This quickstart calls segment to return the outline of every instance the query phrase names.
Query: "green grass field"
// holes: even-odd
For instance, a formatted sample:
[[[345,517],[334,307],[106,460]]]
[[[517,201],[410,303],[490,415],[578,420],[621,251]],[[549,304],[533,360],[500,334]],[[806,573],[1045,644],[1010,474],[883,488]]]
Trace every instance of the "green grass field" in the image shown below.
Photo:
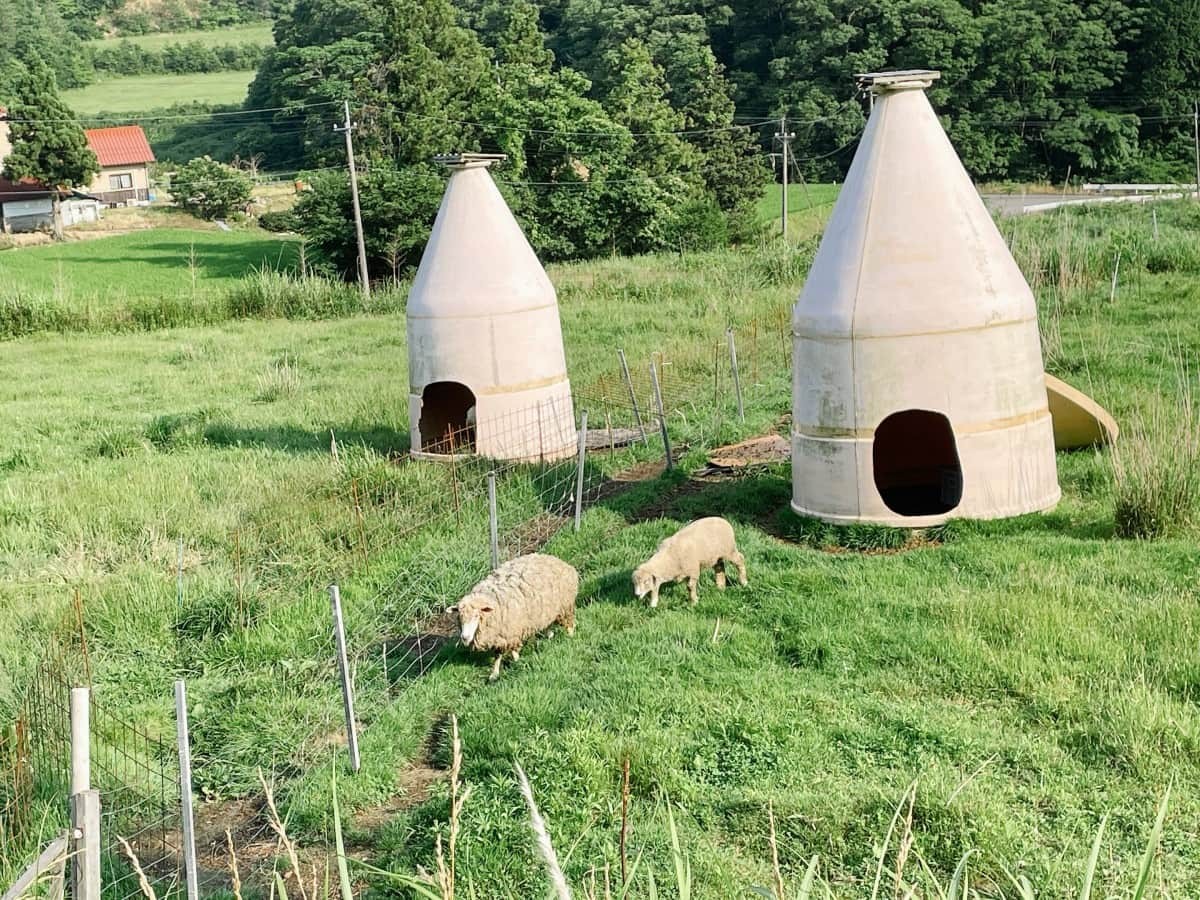
[[[205,229],[155,228],[114,236],[30,248],[0,253],[0,280],[6,290],[27,292],[52,298],[70,309],[117,307],[133,302],[162,298],[204,298],[227,289],[261,266],[285,270],[295,265],[296,241],[257,230],[223,232]]]
[[[159,109],[178,104],[197,102],[216,105],[241,103],[245,99],[247,90],[255,75],[253,71],[239,72],[235,71],[181,75],[149,75],[122,77],[99,81],[86,87],[63,91],[63,99],[77,113],[83,116],[100,113],[135,113],[150,109]]]
[[[159,32],[115,38],[103,38],[86,42],[91,46],[104,46],[120,41],[128,41],[147,50],[159,50],[169,44],[180,44],[198,42],[206,46],[212,47],[234,44],[250,43],[265,46],[273,44],[272,24],[267,22],[214,29],[177,32]]]
[[[1107,814],[1095,896],[1129,897],[1161,796],[1174,785],[1160,849],[1150,860],[1151,896],[1188,896],[1200,879],[1200,617],[1195,526],[1154,542],[1116,538],[1108,452],[1059,455],[1063,500],[1055,512],[992,524],[957,523],[905,552],[855,552],[895,545],[889,533],[825,531],[788,514],[789,469],[778,465],[741,480],[691,481],[711,445],[784,428],[791,391],[777,319],[799,292],[810,253],[769,244],[745,250],[555,266],[572,382],[581,388],[614,371],[614,349],[623,346],[636,366],[663,350],[673,440],[687,447],[677,475],[654,478],[587,511],[580,534],[559,533],[548,549],[579,566],[583,578],[578,634],[531,644],[496,686],[485,684],[486,663],[459,651],[427,675],[385,689],[371,655],[358,668],[364,772],[338,776],[354,852],[399,872],[432,865],[435,835],[447,816],[448,714],[461,721],[469,798],[459,839],[461,896],[531,897],[545,892],[511,765],[523,763],[573,883],[582,887],[591,868],[616,864],[622,759],[632,761],[631,846],[662,885],[671,881],[666,802],[672,802],[696,880],[693,897],[734,898],[771,881],[766,807],[774,806],[782,874],[794,895],[813,854],[840,897],[870,897],[877,848],[910,784],[916,782],[908,879],[930,897],[970,849],[973,897],[1016,896],[1004,869],[1029,877],[1042,897],[1077,896],[1092,839]],[[294,833],[319,845],[329,824],[328,756],[343,759],[325,585],[340,581],[352,636],[406,628],[414,611],[455,600],[487,553],[481,493],[465,490],[456,523],[448,467],[394,461],[407,446],[407,364],[402,314],[313,322],[251,321],[123,335],[39,334],[4,343],[0,364],[0,640],[0,667],[26,672],[40,634],[67,613],[72,589],[80,588],[98,699],[156,734],[171,734],[170,680],[188,678],[199,789],[215,803],[254,792],[255,767],[277,772]],[[1194,363],[1200,342],[1194,299],[1200,279],[1200,216],[1192,204],[1159,205],[1160,242],[1152,241],[1149,208],[1079,210],[1002,225],[1040,295],[1049,368],[1104,401],[1133,436],[1139,409],[1178,400],[1181,357]],[[695,609],[674,588],[655,612],[632,599],[628,575],[679,522],[715,512],[733,520],[750,568],[751,586],[721,593],[706,579]],[[727,324],[737,327],[749,408],[742,426],[713,386],[711,358]],[[185,545],[184,605],[177,606],[175,569],[177,540]],[[11,710],[20,681],[0,685],[0,709]],[[635,449],[602,464],[615,469],[649,457]],[[1110,303],[1110,265],[1124,253],[1116,298]],[[891,892],[897,834],[883,868]],[[343,450],[330,458],[331,429]],[[507,515],[533,511],[523,499]]]

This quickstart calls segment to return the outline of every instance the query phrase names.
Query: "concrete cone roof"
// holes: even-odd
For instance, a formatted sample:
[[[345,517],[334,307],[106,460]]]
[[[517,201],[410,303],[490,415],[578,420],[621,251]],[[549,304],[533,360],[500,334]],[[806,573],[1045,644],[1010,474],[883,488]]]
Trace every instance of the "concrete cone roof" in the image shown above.
[[[936,116],[923,90],[918,87],[897,86],[880,92],[795,312],[795,327],[801,333],[877,336],[953,331],[1009,321],[1037,319],[1033,295]]]
[[[866,76],[875,95],[873,111],[794,313],[793,418],[793,510],[837,523],[869,522],[924,528],[952,517],[999,518],[1050,508],[1060,498],[1034,297],[923,93],[936,74],[907,72]]]
[[[497,315],[557,305],[554,287],[484,164],[473,164],[453,170],[428,243],[409,295],[407,313],[409,318]]]

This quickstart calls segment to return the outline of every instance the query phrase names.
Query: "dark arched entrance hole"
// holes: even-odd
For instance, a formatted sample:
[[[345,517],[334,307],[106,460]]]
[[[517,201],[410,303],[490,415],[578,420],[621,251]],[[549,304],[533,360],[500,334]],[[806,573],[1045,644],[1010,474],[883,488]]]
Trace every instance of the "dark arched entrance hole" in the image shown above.
[[[454,382],[434,382],[425,387],[422,396],[422,408],[419,423],[422,451],[435,453],[470,452],[475,448],[475,396],[469,388],[462,384]]]
[[[876,430],[873,445],[874,478],[878,492],[888,508],[899,515],[915,517],[946,514],[957,507],[962,499],[962,472],[952,428],[948,419],[940,413],[924,410],[906,410],[887,416]]]

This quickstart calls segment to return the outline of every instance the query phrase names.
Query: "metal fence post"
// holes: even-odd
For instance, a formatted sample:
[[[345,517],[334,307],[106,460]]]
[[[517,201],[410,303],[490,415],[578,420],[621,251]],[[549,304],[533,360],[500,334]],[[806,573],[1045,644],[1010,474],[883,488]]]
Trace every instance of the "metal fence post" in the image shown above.
[[[349,752],[352,772],[357,773],[361,767],[361,761],[358,744],[354,706],[353,688],[347,654],[345,633],[339,587],[334,583],[329,588],[340,675],[342,685]]]
[[[498,518],[496,484],[496,472],[493,470],[488,473],[488,492],[491,562],[493,571],[499,567]]]
[[[101,900],[101,822],[99,793],[91,789],[90,776],[90,690],[86,688],[75,688],[71,690],[70,707],[71,747],[71,802],[72,900]]]
[[[636,425],[644,443],[648,446],[649,442],[642,420],[639,407],[627,362],[623,349],[618,349],[619,358],[621,365],[623,378],[626,384],[629,394]]]
[[[744,424],[745,418],[743,401],[738,364],[734,330],[731,326],[727,331],[728,344],[739,419]]]
[[[658,376],[656,365],[652,362],[650,366],[650,372],[653,390],[666,457],[666,470],[670,472],[674,467],[672,453]]]
[[[192,769],[186,686],[184,680],[178,680],[174,684],[178,751],[180,771],[180,788],[183,850],[187,896],[188,900],[198,900],[199,894],[194,824]]]
[[[581,413],[581,422],[578,440],[578,453],[574,519],[574,529],[577,533],[580,529],[582,513],[588,427],[588,411],[584,409]]]

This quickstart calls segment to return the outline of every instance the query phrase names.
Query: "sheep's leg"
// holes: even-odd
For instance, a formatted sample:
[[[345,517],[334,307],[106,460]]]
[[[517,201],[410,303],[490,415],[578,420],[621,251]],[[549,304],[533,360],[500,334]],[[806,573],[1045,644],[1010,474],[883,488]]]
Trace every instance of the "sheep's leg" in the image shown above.
[[[689,597],[691,605],[696,605],[698,601],[698,593],[697,593],[699,577],[698,573],[688,577],[687,582]]]
[[[735,549],[729,558],[734,564],[738,570],[739,576],[739,583],[742,587],[747,585],[747,572],[744,555]]]
[[[500,653],[496,657],[489,676],[489,681],[492,682],[496,681],[499,677],[504,654]]]
[[[515,649],[511,651],[511,658],[514,663],[519,661],[519,649]]]
[[[714,565],[715,579],[717,588],[723,591],[726,587],[727,581],[725,569],[725,565],[723,560],[718,560]]]
[[[653,609],[657,607],[659,600],[659,585],[655,584],[651,589],[650,600],[650,608]]]
[[[573,610],[556,620],[556,623],[563,627],[568,636],[573,636],[575,628],[575,614]]]

